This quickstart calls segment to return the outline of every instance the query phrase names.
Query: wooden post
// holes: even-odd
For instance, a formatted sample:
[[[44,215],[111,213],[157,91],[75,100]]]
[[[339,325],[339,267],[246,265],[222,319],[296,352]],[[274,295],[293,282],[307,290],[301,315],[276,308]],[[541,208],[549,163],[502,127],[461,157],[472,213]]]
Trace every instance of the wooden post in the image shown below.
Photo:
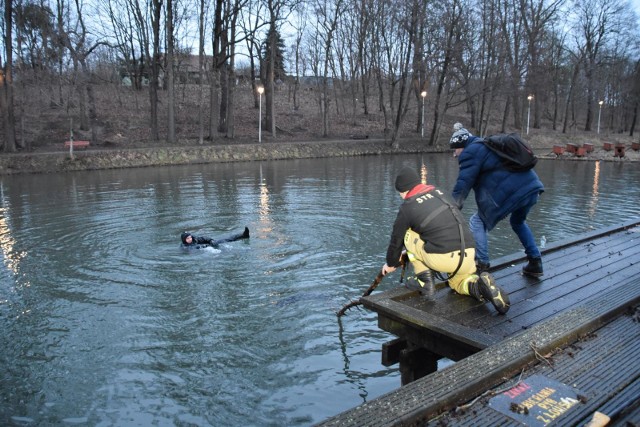
[[[401,384],[404,385],[437,371],[437,362],[440,357],[436,354],[422,347],[417,347],[409,346],[409,348],[405,349],[400,352],[400,362]]]

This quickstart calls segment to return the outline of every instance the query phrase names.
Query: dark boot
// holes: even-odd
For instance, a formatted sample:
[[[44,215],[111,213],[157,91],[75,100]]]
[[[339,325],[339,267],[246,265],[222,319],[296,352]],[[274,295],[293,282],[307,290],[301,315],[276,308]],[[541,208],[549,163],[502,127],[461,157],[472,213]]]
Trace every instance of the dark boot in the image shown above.
[[[483,272],[488,272],[490,268],[490,264],[488,263],[486,263],[486,264],[479,261],[476,261],[476,274],[480,275]]]
[[[526,275],[533,277],[539,277],[543,276],[543,270],[542,261],[540,257],[536,258],[529,258],[527,265],[523,266],[522,273]]]
[[[427,270],[417,275],[407,278],[406,283],[406,287],[411,290],[418,290],[420,294],[425,296],[429,299],[433,299],[435,292],[435,284],[433,279],[431,270]]]
[[[508,312],[510,305],[509,298],[505,291],[495,284],[493,277],[489,273],[483,272],[477,281],[469,283],[469,294],[480,301],[489,301],[501,315]]]

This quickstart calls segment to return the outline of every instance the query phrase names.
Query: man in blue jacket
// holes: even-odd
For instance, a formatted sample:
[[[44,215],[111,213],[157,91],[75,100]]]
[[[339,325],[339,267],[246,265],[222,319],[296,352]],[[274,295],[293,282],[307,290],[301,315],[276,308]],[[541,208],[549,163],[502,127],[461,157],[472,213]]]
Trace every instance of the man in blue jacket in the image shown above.
[[[485,146],[483,138],[471,135],[466,129],[459,126],[450,141],[450,147],[454,149],[460,166],[459,176],[452,192],[452,197],[460,209],[472,188],[474,192],[478,211],[470,217],[469,224],[476,243],[476,262],[479,270],[487,270],[490,265],[487,238],[487,233],[493,229],[499,221],[510,215],[510,225],[522,244],[529,262],[522,269],[523,274],[534,277],[543,276],[543,269],[540,250],[537,246],[533,235],[525,220],[530,210],[537,202],[539,196],[544,190],[544,186],[533,169],[523,172],[513,172],[506,169],[498,155]]]

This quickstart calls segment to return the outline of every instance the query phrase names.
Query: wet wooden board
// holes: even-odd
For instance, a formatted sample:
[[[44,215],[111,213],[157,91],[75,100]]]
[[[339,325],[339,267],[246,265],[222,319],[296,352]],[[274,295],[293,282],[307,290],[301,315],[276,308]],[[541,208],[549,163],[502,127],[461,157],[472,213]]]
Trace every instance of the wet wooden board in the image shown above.
[[[488,390],[512,387],[523,372],[528,375],[539,373],[576,388],[585,394],[586,401],[562,416],[575,421],[586,420],[596,411],[624,403],[623,397],[633,398],[640,373],[637,357],[640,350],[640,324],[630,316],[631,308],[638,308],[640,301],[640,276],[628,280],[609,292],[606,299],[595,295],[575,306],[460,361],[449,367],[426,376],[378,398],[329,419],[320,424],[330,426],[361,426],[422,425],[434,417],[481,396]],[[445,420],[445,425],[521,425],[487,406],[483,405],[474,406],[467,417],[458,416]],[[555,425],[583,425],[578,422],[563,422]],[[588,339],[578,342],[582,336]]]
[[[555,352],[549,358],[508,381],[497,386],[483,398],[478,400],[464,412],[459,411],[441,416],[438,421],[450,426],[505,425],[522,425],[513,420],[526,421],[529,426],[544,425],[544,421],[552,421],[558,425],[584,425],[591,420],[596,412],[609,416],[616,425],[624,425],[625,422],[640,424],[640,364],[637,359],[640,354],[640,323],[629,315],[623,315],[581,340]],[[494,403],[495,397],[509,393],[509,389],[521,381],[525,381],[535,375],[565,384],[576,390],[581,401],[560,414],[551,411],[543,415],[540,421],[532,417],[527,420],[529,414],[520,416],[496,410]]]
[[[441,283],[434,302],[400,286],[387,292],[375,294],[361,299],[364,306],[378,313],[379,327],[399,337],[420,345],[437,354],[454,360],[458,360],[514,335],[527,330],[551,317],[578,306],[581,302],[595,296],[608,297],[611,292],[619,287],[627,286],[631,278],[640,277],[640,221],[633,221],[622,225],[588,233],[566,241],[556,243],[543,251],[544,275],[540,280],[521,275],[521,270],[526,261],[524,255],[520,254],[498,260],[492,272],[498,284],[508,292],[511,302],[510,311],[505,315],[499,315],[490,304],[481,303],[470,297],[458,295]]]

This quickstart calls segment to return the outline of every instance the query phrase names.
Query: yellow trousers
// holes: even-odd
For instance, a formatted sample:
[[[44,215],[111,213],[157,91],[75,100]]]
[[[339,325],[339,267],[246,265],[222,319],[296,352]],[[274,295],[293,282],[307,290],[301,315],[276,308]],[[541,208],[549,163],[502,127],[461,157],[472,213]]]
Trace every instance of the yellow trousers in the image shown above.
[[[408,253],[409,259],[416,275],[417,275],[429,269],[436,271],[450,274],[454,272],[458,266],[459,262],[460,250],[442,254],[427,253],[424,249],[424,241],[420,238],[419,234],[410,229],[405,233],[404,244]],[[465,255],[462,264],[454,276],[448,277],[448,283],[451,288],[458,293],[464,295],[469,295],[469,282],[473,282],[477,280],[475,260],[475,248],[466,248]]]

